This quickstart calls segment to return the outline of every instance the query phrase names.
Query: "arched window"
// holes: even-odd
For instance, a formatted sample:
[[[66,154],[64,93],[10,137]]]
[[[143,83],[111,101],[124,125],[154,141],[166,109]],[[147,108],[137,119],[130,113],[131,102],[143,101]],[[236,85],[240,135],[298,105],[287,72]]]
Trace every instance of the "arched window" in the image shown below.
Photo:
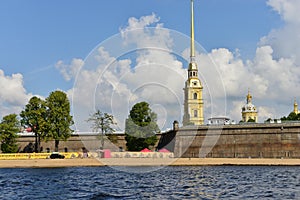
[[[194,93],[193,96],[194,99],[197,99],[197,93]]]
[[[194,117],[198,117],[198,111],[196,110],[194,110]]]

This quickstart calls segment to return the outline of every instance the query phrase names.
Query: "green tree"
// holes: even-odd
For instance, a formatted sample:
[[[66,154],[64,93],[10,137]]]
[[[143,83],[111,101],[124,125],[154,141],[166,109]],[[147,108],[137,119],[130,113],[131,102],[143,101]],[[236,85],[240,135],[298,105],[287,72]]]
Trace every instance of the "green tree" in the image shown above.
[[[99,110],[97,110],[94,114],[93,113],[87,121],[88,122],[92,123],[91,127],[95,133],[100,133],[101,143],[101,147],[99,148],[103,150],[104,146],[104,135],[109,134],[109,136],[115,131],[112,127],[115,123],[114,124],[113,116],[107,113],[103,113]]]
[[[50,139],[56,140],[55,141],[55,151],[58,151],[59,143],[60,139],[66,141],[71,135],[72,131],[73,130],[69,127],[73,125],[72,115],[71,117],[70,112],[70,103],[65,93],[61,91],[55,91],[50,93],[49,97],[46,98],[47,114],[47,133],[45,136],[46,142]]]
[[[151,146],[155,145],[156,141],[157,143],[157,138],[156,133],[160,131],[158,126],[157,123],[157,116],[150,108],[148,103],[144,102],[140,102],[140,103],[135,104],[132,108],[128,117],[128,119],[126,119],[125,126],[125,137],[127,149],[130,151],[139,151],[145,148],[149,148]]]
[[[1,147],[1,151],[4,153],[14,153],[18,152],[18,147],[17,142],[16,140],[18,136],[17,133],[18,133],[20,128],[20,124],[17,118],[17,115],[15,114],[11,114],[4,117],[3,118],[1,123],[0,124],[0,133]]]
[[[255,120],[251,118],[249,118],[247,122],[255,122]]]
[[[23,111],[22,110],[20,114],[21,120],[21,125],[23,126],[30,127],[32,131],[35,135],[35,152],[40,152],[40,142],[41,138],[44,138],[44,136],[47,124],[46,117],[47,119],[47,109],[45,103],[45,101],[35,96],[31,98]]]
[[[298,114],[294,113],[296,112],[291,112],[286,118],[285,116],[280,119],[283,121],[299,121],[300,119],[300,113]]]

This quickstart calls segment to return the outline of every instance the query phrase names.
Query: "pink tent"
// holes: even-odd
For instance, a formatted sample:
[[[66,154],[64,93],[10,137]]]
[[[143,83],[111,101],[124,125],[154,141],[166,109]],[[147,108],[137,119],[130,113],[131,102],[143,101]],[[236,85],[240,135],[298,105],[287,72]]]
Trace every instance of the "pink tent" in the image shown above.
[[[108,149],[104,149],[104,158],[111,158],[111,151]]]
[[[164,148],[162,149],[160,149],[159,152],[165,153],[169,153],[170,151]]]
[[[153,152],[147,148],[143,148],[145,149],[141,150],[141,152]]]

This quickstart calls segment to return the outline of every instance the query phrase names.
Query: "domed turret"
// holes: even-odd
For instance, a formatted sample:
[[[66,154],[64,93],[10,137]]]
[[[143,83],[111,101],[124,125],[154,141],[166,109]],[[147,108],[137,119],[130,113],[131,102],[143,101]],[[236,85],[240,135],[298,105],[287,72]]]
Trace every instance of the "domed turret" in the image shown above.
[[[257,111],[256,106],[252,104],[252,97],[250,93],[250,91],[248,91],[248,93],[246,97],[246,103],[242,108],[242,121],[245,122],[252,121],[257,122],[258,118],[257,117]]]

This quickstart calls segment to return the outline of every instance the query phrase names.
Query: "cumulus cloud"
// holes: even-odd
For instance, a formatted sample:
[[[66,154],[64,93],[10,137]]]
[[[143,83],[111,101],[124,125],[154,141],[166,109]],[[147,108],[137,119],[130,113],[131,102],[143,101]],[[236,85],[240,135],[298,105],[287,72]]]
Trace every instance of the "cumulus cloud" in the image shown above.
[[[82,59],[74,58],[71,62],[70,64],[65,64],[62,60],[58,61],[55,65],[56,69],[58,69],[63,76],[66,81],[70,81],[71,79],[75,78],[76,75],[80,68],[83,66],[84,62]]]
[[[18,114],[23,108],[24,106],[32,96],[32,94],[26,92],[26,89],[24,88],[23,81],[23,75],[18,73],[14,74],[10,76],[4,74],[4,71],[0,69],[0,84],[1,88],[0,93],[0,116],[2,117],[9,114],[14,113]]]
[[[282,27],[277,29],[272,30],[267,36],[261,38],[260,45],[268,45],[273,47],[275,59],[279,59],[283,57],[288,58],[294,58],[297,64],[300,65],[300,56],[299,58],[300,50],[300,39],[299,35],[300,31],[300,19],[298,14],[300,7],[300,1],[296,0],[269,0],[267,3],[272,9],[280,15],[284,23]]]
[[[284,20],[285,21],[289,23],[300,23],[299,15],[298,11],[299,13],[300,2],[297,0],[270,0],[266,3],[270,6],[276,11],[277,11]]]
[[[124,129],[125,120],[128,116],[129,111],[134,104],[141,101],[147,101],[155,112],[160,113],[158,116],[158,122],[163,130],[171,126],[172,120],[181,120],[183,99],[183,88],[186,77],[186,71],[183,67],[182,62],[178,60],[172,50],[173,42],[169,30],[163,28],[163,24],[158,24],[159,18],[155,14],[138,18],[130,18],[126,27],[120,29],[120,34],[101,44],[86,58],[76,78],[73,89],[68,92],[73,96],[72,100],[76,126],[80,130],[84,130],[88,129],[87,124],[83,121],[96,109],[111,113],[115,116],[119,129]],[[119,49],[117,50],[111,45],[106,44],[117,43]],[[70,68],[68,65],[63,68]]]

